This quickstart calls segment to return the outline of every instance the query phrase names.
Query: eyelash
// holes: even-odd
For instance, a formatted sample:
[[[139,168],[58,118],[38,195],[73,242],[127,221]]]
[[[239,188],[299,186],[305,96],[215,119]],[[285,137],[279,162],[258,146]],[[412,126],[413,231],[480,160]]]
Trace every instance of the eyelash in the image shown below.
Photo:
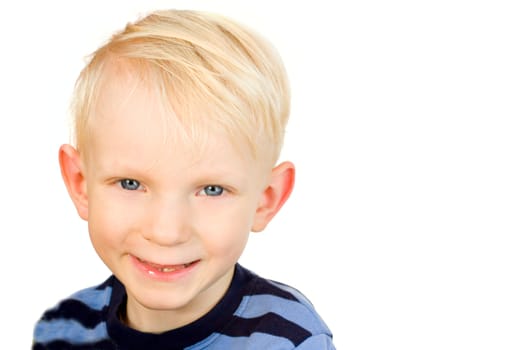
[[[227,191],[223,186],[217,185],[207,185],[197,192],[198,195],[203,195],[211,197],[218,197],[224,194],[225,191]],[[118,181],[121,188],[128,191],[137,191],[143,186],[140,182],[136,180],[127,178],[128,179],[122,179]],[[208,190],[216,191],[218,193],[212,194],[206,193],[207,189]]]

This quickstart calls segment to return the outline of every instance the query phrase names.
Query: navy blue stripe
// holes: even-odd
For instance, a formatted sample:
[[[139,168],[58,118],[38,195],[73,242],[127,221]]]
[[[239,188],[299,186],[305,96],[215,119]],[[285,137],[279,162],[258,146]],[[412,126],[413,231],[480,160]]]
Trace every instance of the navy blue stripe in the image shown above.
[[[72,350],[95,350],[93,349],[102,350],[115,350],[117,349],[116,345],[112,342],[108,340],[98,342],[89,344],[83,344],[75,345],[65,341],[55,341],[45,344],[40,344],[38,343],[33,345],[32,350],[67,350],[65,349]]]
[[[234,337],[248,337],[254,333],[263,333],[285,338],[291,341],[296,347],[312,335],[312,333],[298,325],[274,313],[269,313],[259,317],[246,319],[235,316],[236,320],[231,327],[222,331],[223,334]]]
[[[111,276],[105,280],[102,284],[98,285],[95,289],[98,290],[103,290],[107,288],[105,287],[112,286],[114,283],[114,276]]]
[[[80,323],[86,328],[94,328],[103,321],[102,316],[105,315],[106,306],[102,311],[93,310],[85,304],[77,300],[71,299],[67,299],[59,304],[57,308],[48,311],[43,315],[42,320],[51,321],[55,319],[74,319]]]
[[[270,283],[263,279],[258,278],[256,286],[252,290],[244,295],[253,295],[268,294],[280,297],[289,300],[299,302],[299,301],[293,294],[282,289]],[[278,282],[273,282],[276,283]]]

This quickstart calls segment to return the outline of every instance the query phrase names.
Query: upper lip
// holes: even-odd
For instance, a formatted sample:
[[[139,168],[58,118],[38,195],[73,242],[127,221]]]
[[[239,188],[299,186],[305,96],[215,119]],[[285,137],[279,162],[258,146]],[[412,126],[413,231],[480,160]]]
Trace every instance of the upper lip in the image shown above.
[[[195,259],[191,260],[191,259],[184,261],[186,262],[173,263],[171,262],[167,263],[163,263],[156,261],[155,262],[151,260],[142,258],[137,256],[134,256],[141,262],[146,263],[152,266],[157,267],[165,267],[174,266],[187,265],[199,260],[200,259]]]

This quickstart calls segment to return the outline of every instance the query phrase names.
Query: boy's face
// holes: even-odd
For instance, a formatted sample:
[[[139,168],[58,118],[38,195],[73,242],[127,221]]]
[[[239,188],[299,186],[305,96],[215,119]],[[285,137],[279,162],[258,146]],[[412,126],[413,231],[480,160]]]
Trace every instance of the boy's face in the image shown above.
[[[88,221],[89,233],[95,249],[104,262],[125,286],[128,294],[127,315],[130,323],[141,330],[160,331],[188,323],[201,316],[213,307],[229,286],[235,265],[245,246],[250,230],[261,230],[275,213],[264,213],[274,191],[270,187],[272,169],[264,169],[251,159],[234,148],[226,138],[210,135],[209,144],[198,154],[188,145],[178,141],[177,131],[166,129],[165,119],[176,118],[165,110],[157,97],[135,81],[119,78],[108,80],[97,106],[90,128],[89,152],[83,161],[78,158],[80,179],[76,185],[68,185],[71,194],[76,186],[81,198],[74,201],[81,216]],[[159,313],[176,310],[176,317],[170,322],[168,313],[159,318]],[[167,323],[160,325],[154,323],[165,318]]]

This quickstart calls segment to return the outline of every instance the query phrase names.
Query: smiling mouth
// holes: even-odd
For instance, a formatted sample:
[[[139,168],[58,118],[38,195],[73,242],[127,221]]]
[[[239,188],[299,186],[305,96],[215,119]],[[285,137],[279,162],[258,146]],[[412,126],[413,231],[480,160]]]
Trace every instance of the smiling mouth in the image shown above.
[[[163,265],[157,264],[144,260],[141,259],[137,257],[137,260],[141,263],[151,268],[163,273],[167,273],[179,271],[189,267],[197,263],[200,260],[191,261],[193,262],[183,264],[175,265]]]

